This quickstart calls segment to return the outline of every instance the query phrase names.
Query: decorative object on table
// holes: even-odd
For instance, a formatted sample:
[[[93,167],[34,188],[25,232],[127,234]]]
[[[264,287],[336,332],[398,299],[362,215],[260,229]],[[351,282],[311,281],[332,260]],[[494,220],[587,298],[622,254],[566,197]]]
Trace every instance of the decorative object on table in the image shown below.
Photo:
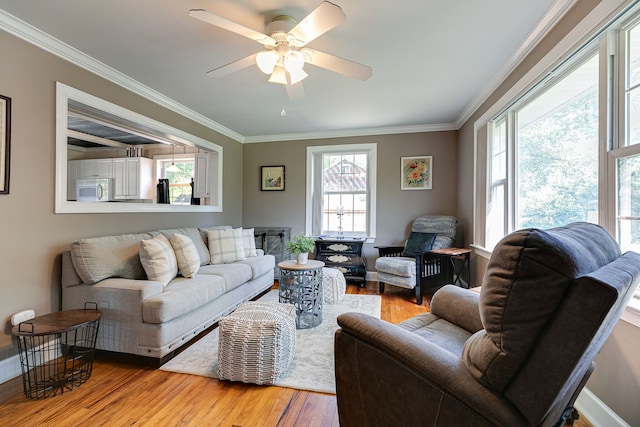
[[[324,262],[326,266],[338,270],[344,275],[347,282],[355,282],[361,287],[365,287],[366,265],[366,259],[362,254],[362,250],[365,238],[345,238],[343,239],[318,239],[316,242],[316,248],[315,259]]]
[[[169,191],[169,179],[159,179],[157,186],[157,203],[162,204],[170,204]]]
[[[432,189],[432,156],[414,156],[410,157],[401,157],[401,190],[423,190]]]
[[[296,335],[295,314],[294,305],[275,302],[267,302],[257,301],[244,303],[230,315],[224,317],[219,321],[218,370],[218,377],[222,380],[240,381],[246,383],[261,384],[271,384],[281,375],[287,371],[294,356]]]
[[[261,166],[261,191],[284,191],[285,187],[285,166]]]
[[[297,264],[301,264],[302,265],[308,263],[308,254],[314,250],[315,244],[315,238],[308,236],[302,235],[294,236],[292,240],[287,243],[289,249],[292,254],[296,255]]]
[[[9,194],[10,147],[11,125],[11,98],[0,95],[0,194]]]
[[[350,312],[366,313],[379,319],[381,312],[381,297],[377,295],[368,295],[346,294],[341,302],[331,305],[325,305],[322,324],[312,329],[296,329],[296,346],[293,360],[287,372],[283,374],[274,381],[274,385],[278,386],[311,391],[335,394],[334,349],[334,334],[338,327],[336,319],[339,314]],[[159,369],[164,371],[203,376],[210,378],[218,378],[218,358],[219,328],[216,328],[208,334],[163,365]],[[257,301],[270,301],[277,302],[279,298],[278,290],[272,290]]]
[[[336,214],[338,215],[339,221],[338,234],[339,238],[343,238],[343,228],[342,223],[344,212],[344,208],[341,204],[340,206],[338,206],[336,210]]]
[[[299,329],[312,328],[317,326],[322,323],[323,292],[322,285],[322,274],[324,263],[316,260],[312,260],[303,265],[298,264],[294,261],[283,261],[277,265],[281,270],[281,276],[279,284],[279,301],[282,303],[288,303],[293,304],[296,309],[296,327]]]

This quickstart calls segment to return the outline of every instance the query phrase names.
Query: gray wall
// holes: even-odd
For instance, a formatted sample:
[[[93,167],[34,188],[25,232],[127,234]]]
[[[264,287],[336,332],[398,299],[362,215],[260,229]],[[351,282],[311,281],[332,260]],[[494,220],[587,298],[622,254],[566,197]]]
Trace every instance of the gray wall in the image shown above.
[[[367,259],[367,270],[372,271],[377,252],[373,246],[379,244],[402,244],[408,235],[412,221],[418,216],[428,214],[439,214],[456,215],[457,200],[456,191],[458,175],[457,166],[457,131],[437,132],[299,141],[275,142],[244,145],[244,150],[243,225],[248,226],[292,226],[292,235],[303,233],[305,226],[306,178],[306,146],[363,143],[377,143],[377,225],[375,244],[366,244],[363,251]],[[421,191],[401,191],[400,186],[400,157],[419,155],[433,155],[433,189]],[[285,192],[260,191],[260,167],[267,165],[285,165]]]
[[[596,369],[586,387],[630,425],[640,425],[640,408],[637,403],[640,395],[640,360],[637,356],[640,352],[640,328],[632,325],[624,321],[620,321],[596,360]],[[475,121],[486,111],[535,64],[591,11],[601,2],[596,0],[584,0],[577,3],[562,21],[551,30],[541,42],[504,82],[459,130],[459,157],[458,210],[461,220],[471,222],[473,217],[473,166],[474,144],[473,126]],[[487,260],[477,256],[473,265],[476,283],[481,283]]]
[[[37,314],[49,313],[60,309],[60,286],[59,255],[72,241],[83,237],[143,231],[167,227],[218,224],[241,225],[242,207],[242,145],[146,100],[16,38],[0,31],[0,50],[4,58],[0,67],[0,94],[12,98],[12,123],[10,195],[0,195],[0,320],[3,326],[0,335],[0,361],[16,352],[11,340],[9,319],[12,314],[25,309],[35,309]],[[55,150],[55,84],[56,80],[223,146],[224,166],[223,213],[195,214],[191,213],[117,214],[54,214]]]

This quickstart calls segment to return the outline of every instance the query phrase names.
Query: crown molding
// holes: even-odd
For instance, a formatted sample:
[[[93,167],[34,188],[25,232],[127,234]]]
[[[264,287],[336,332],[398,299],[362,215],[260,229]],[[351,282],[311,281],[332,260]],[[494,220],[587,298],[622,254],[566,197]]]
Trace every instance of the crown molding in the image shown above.
[[[416,133],[457,130],[456,123],[444,123],[442,124],[401,126],[373,128],[353,129],[330,131],[285,134],[245,137],[244,143],[256,143],[301,140],[307,140],[331,138],[339,138],[380,135],[397,134]]]
[[[559,21],[579,0],[557,0],[547,11],[544,16],[527,36],[511,56],[501,67],[495,74],[493,78],[469,104],[465,108],[455,122],[457,129],[461,128],[464,124],[482,105],[489,97],[494,92],[537,45],[553,26],[555,26]]]
[[[244,142],[244,137],[236,132],[183,105],[109,66],[95,59],[75,48],[55,38],[41,30],[0,9],[0,29],[5,31],[54,55],[88,71],[112,82],[161,106],[167,108],[238,142]]]

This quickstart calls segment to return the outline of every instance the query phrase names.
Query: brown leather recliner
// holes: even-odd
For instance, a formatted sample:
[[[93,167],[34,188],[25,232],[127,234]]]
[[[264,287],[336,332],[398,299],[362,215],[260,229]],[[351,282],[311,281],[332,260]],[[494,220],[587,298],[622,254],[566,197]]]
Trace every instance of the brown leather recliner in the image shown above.
[[[361,426],[550,426],[563,424],[565,416],[574,416],[571,407],[593,368],[593,360],[609,335],[638,285],[640,276],[640,255],[631,251],[622,255],[614,239],[602,227],[587,223],[576,223],[550,230],[526,229],[509,234],[496,247],[489,262],[480,294],[453,286],[445,286],[434,294],[430,313],[417,316],[396,325],[363,314],[349,313],[339,316],[335,342],[336,383],[340,427]]]

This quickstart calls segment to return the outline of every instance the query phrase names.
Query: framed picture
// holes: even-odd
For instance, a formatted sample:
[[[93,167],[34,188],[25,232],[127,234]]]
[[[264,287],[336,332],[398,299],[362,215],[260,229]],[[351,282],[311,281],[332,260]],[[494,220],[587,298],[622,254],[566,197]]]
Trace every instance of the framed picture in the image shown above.
[[[9,194],[9,184],[10,152],[10,146],[11,110],[11,99],[7,97],[0,95],[0,194]]]
[[[432,189],[432,156],[414,156],[410,157],[401,157],[401,190],[423,190]]]
[[[285,166],[261,166],[261,191],[284,191],[285,187]]]

